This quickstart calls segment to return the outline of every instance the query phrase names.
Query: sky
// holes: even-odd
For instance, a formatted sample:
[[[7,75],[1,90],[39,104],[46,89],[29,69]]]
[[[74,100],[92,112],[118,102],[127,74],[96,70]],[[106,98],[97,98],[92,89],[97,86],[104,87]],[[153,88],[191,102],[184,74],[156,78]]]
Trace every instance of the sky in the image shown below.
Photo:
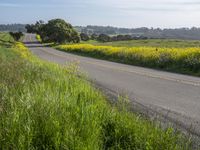
[[[126,27],[130,28],[141,27],[168,28],[191,27],[200,27],[200,0],[0,0],[0,24],[19,23],[33,23],[38,20],[42,20],[47,21],[51,19],[58,18],[64,19],[74,25],[86,26],[87,25],[100,25],[107,26]]]

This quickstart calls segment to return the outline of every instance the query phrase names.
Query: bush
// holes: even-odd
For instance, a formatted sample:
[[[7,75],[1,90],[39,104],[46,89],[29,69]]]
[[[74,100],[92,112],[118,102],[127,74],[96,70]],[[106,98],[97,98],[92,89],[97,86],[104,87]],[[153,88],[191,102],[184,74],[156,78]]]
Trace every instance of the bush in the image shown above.
[[[97,34],[92,34],[91,37],[92,40],[97,40],[98,36]]]
[[[39,36],[37,33],[36,38],[39,42],[42,42],[42,40],[40,36],[40,34]]]
[[[90,39],[88,35],[84,33],[81,33],[80,36],[81,40],[84,41],[88,41]]]
[[[109,36],[105,34],[100,34],[97,39],[98,41],[103,42],[107,42],[111,41],[111,40],[110,36]]]
[[[132,40],[133,39],[131,35],[116,35],[118,36],[114,36],[112,37],[112,41],[123,41]]]
[[[15,41],[19,41],[23,35],[23,33],[21,32],[9,32],[9,33],[13,38]]]

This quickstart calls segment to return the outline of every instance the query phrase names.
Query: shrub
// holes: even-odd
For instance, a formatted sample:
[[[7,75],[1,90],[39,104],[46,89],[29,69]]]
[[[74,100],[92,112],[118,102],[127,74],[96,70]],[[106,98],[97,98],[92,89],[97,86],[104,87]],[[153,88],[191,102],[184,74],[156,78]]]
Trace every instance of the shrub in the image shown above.
[[[111,41],[111,39],[108,35],[104,34],[100,34],[97,39],[98,41],[103,42],[107,42]]]
[[[19,41],[20,39],[23,35],[23,33],[21,32],[9,32],[9,33],[13,38],[15,41]]]
[[[88,35],[84,33],[81,33],[80,36],[82,41],[88,41],[90,39]]]

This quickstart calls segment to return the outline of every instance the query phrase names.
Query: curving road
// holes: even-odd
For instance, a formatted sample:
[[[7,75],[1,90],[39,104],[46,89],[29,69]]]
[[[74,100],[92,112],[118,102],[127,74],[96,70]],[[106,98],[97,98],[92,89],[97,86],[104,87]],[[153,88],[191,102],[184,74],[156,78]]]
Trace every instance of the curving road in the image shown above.
[[[155,70],[116,63],[112,62],[85,57],[75,55],[59,51],[49,47],[45,47],[37,42],[34,35],[30,34],[26,34],[24,41],[25,43],[33,53],[42,59],[60,64],[65,64],[66,62],[77,61],[79,62],[80,68],[86,72],[91,80],[104,89],[106,93],[109,93],[116,96],[117,93],[127,95],[130,99],[135,105],[134,109],[139,109],[147,112],[147,114],[159,116],[166,118],[166,122],[170,122],[174,123],[178,126],[187,131],[200,137],[200,78]]]

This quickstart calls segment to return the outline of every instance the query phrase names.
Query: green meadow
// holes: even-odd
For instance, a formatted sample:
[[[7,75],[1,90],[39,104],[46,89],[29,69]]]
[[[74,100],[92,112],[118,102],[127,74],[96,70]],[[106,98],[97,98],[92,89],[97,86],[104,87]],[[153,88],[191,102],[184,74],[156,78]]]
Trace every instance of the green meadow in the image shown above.
[[[148,39],[146,40],[136,40],[122,41],[106,42],[104,43],[93,40],[85,41],[87,42],[82,41],[83,44],[87,44],[98,45],[110,46],[119,47],[149,47],[168,48],[176,48],[193,47],[200,47],[200,41],[192,40],[187,40],[169,39]]]

